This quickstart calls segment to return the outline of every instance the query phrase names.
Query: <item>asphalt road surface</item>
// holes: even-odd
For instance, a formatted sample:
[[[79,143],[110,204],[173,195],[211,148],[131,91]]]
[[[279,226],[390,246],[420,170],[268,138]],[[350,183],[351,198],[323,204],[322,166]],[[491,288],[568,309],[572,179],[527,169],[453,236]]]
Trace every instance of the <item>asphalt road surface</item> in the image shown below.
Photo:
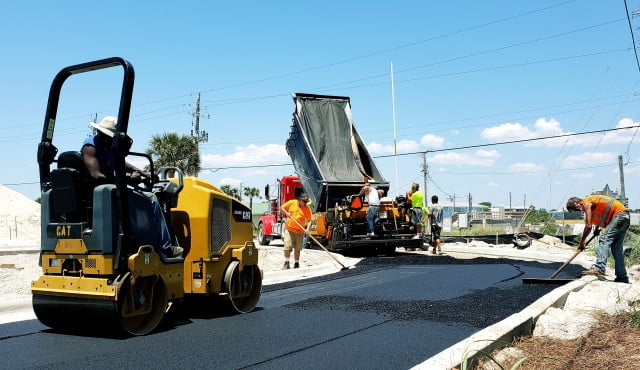
[[[231,316],[190,312],[177,314],[156,332],[144,337],[118,338],[53,332],[35,321],[29,321],[0,325],[0,368],[146,368],[153,369],[198,367],[205,368],[235,368],[270,369],[297,368],[314,369],[337,368],[367,369],[410,368],[474,333],[519,311],[557,286],[522,284],[521,277],[547,277],[560,265],[497,259],[456,260],[446,256],[400,255],[394,258],[367,258],[356,268],[320,278],[266,287],[256,310],[248,314]],[[571,265],[563,275],[578,275],[578,270]]]

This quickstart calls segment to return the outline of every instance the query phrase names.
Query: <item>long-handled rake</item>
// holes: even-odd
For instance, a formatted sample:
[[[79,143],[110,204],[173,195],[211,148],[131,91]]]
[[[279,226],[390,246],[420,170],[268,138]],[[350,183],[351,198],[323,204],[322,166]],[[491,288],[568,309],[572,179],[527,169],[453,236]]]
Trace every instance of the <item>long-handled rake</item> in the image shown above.
[[[315,238],[296,220],[293,217],[289,216],[290,219],[294,221],[295,224],[303,230],[306,235],[310,238],[322,249],[333,259],[341,266],[341,271],[349,268],[342,263],[331,253]]]
[[[576,280],[574,279],[554,279],[556,275],[562,271],[581,251],[579,248],[569,259],[548,278],[522,278],[522,282],[525,284],[565,284],[569,282]],[[598,231],[595,231],[594,233],[585,244],[586,245],[590,243],[598,234]]]

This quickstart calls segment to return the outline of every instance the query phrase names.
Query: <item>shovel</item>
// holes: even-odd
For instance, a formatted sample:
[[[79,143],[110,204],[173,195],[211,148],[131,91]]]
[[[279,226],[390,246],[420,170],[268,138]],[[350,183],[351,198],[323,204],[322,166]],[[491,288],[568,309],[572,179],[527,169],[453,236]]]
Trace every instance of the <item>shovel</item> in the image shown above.
[[[557,284],[561,285],[576,280],[574,279],[554,279],[554,277],[566,267],[566,266],[582,251],[578,249],[570,258],[547,279],[543,278],[522,278],[522,282],[525,284]],[[599,233],[599,229],[594,232],[594,233],[585,244],[586,245],[590,243]]]
[[[289,216],[290,219],[294,221],[295,224],[303,230],[306,235],[310,238],[322,249],[341,266],[341,271],[349,268],[347,267],[342,263],[332,254],[316,239],[296,220],[293,217]]]

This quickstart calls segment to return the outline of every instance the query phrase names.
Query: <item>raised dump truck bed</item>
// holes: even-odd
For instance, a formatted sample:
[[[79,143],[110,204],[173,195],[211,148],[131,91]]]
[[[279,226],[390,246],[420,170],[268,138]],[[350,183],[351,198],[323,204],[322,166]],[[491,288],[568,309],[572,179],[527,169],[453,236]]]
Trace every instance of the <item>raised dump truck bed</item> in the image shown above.
[[[364,184],[365,178],[387,193],[389,186],[376,166],[356,128],[353,124],[349,97],[317,95],[297,93],[293,95],[295,107],[290,135],[287,141],[287,149],[305,191],[310,195],[316,211],[325,211],[347,196],[357,193]]]
[[[361,188],[365,185],[365,180],[386,195],[389,189],[389,184],[384,178],[367,150],[365,145],[353,122],[349,97],[295,93],[293,97],[295,108],[290,134],[286,144],[287,151],[292,160],[296,172],[305,191],[310,196],[314,213],[310,232],[332,249],[344,249],[359,246],[371,246],[385,252],[392,252],[396,246],[421,247],[423,239],[415,240],[415,226],[411,222],[406,212],[398,208],[399,202],[392,200],[384,201],[376,218],[375,236],[367,236],[366,211],[369,205],[358,206],[364,200],[354,201]]]

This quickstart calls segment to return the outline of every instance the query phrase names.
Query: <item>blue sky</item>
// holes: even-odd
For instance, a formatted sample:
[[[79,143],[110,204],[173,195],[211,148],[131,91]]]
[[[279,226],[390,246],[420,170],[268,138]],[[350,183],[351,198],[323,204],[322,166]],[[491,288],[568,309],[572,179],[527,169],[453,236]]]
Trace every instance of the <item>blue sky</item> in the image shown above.
[[[216,168],[291,163],[284,148],[294,107],[290,95],[297,92],[350,96],[355,124],[391,188],[390,193],[403,192],[415,181],[422,184],[421,155],[414,154],[392,157],[393,132],[390,62],[394,67],[398,153],[426,152],[429,171],[428,193],[465,202],[469,193],[475,202],[509,205],[531,204],[548,209],[562,207],[569,196],[584,195],[608,185],[619,190],[618,156],[623,155],[626,191],[632,208],[640,208],[640,135],[636,128],[543,141],[476,147],[485,144],[639,125],[640,78],[623,1],[577,0],[504,1],[500,0],[451,2],[401,1],[245,2],[231,1],[137,2],[7,1],[0,3],[0,40],[4,55],[0,72],[0,124],[1,128],[0,183],[35,199],[39,194],[36,155],[50,84],[57,71],[70,65],[117,55],[130,61],[137,72],[129,133],[136,151],[145,151],[152,135],[167,132],[190,133],[196,95],[201,92],[203,109],[212,118],[201,120],[201,127],[209,133],[209,141],[201,146],[203,170],[199,176],[218,185],[249,186],[261,189],[282,175],[293,174],[293,166],[223,169]],[[61,150],[78,150],[92,116],[116,115],[121,78],[120,68],[74,76],[64,85],[54,144]],[[628,0],[630,12],[640,8],[640,1]],[[637,34],[640,20],[632,18],[633,29]]]

